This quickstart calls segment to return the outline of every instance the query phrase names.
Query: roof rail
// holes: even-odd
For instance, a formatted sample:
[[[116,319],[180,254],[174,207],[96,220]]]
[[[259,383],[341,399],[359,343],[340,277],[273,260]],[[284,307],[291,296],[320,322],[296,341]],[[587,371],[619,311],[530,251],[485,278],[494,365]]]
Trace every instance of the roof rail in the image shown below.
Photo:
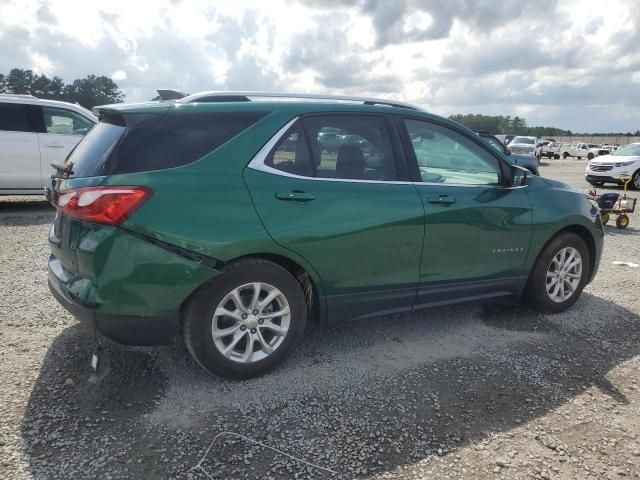
[[[301,99],[321,101],[323,100],[332,101],[355,102],[362,103],[366,105],[379,105],[420,110],[417,106],[406,103],[393,100],[389,100],[374,98],[351,96],[300,93],[272,92],[250,91],[206,91],[187,96],[177,101],[180,103],[203,102],[226,102],[249,101],[253,98]]]
[[[0,97],[7,97],[26,98],[36,98],[36,97],[30,94],[22,94],[4,93],[0,93]]]

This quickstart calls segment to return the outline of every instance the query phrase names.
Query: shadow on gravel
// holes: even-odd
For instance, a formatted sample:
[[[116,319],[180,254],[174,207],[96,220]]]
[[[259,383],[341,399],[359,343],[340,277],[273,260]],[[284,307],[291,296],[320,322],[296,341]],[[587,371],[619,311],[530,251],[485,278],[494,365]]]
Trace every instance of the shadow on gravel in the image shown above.
[[[5,225],[38,225],[52,222],[55,216],[55,211],[49,202],[38,197],[28,197],[25,199],[13,197],[11,201],[4,200],[0,196],[0,224]]]
[[[269,376],[242,382],[226,381],[206,375],[188,358],[181,344],[157,349],[134,349],[108,344],[111,371],[97,386],[87,382],[92,344],[90,333],[78,325],[67,329],[54,340],[41,368],[22,425],[25,454],[34,478],[207,478],[200,472],[190,472],[217,433],[232,430],[341,473],[335,478],[369,478],[407,466],[433,455],[442,455],[542,416],[593,386],[623,405],[628,400],[605,376],[613,368],[640,353],[640,318],[626,309],[594,295],[585,294],[573,309],[561,315],[545,316],[516,305],[467,305],[435,309],[410,315],[370,320],[327,330],[316,327],[309,332],[290,360]],[[202,464],[211,478],[330,478],[326,474],[242,441],[220,439]]]

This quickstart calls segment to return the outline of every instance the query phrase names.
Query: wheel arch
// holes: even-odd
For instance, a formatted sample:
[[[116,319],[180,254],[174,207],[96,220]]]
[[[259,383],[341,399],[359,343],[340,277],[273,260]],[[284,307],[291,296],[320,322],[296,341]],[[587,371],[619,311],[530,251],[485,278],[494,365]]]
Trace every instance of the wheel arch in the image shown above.
[[[309,319],[317,323],[324,322],[326,317],[326,309],[324,301],[324,293],[321,281],[316,272],[311,268],[306,268],[298,261],[284,255],[270,252],[264,252],[260,253],[253,253],[239,256],[225,262],[225,265],[248,259],[255,259],[257,258],[269,261],[283,268],[293,276],[297,280],[301,287],[307,304]],[[194,296],[207,284],[205,283],[198,288],[187,297],[183,302],[180,309],[181,322],[183,317],[182,313],[186,305],[190,300]],[[224,267],[221,267],[221,274],[224,274]]]
[[[556,238],[560,235],[566,233],[574,233],[584,240],[589,252],[589,279],[592,279],[596,261],[596,242],[590,230],[585,226],[578,224],[570,224],[558,230],[552,235],[547,240],[539,250],[533,263],[529,274],[530,276],[533,268],[541,254],[545,251],[546,247]]]

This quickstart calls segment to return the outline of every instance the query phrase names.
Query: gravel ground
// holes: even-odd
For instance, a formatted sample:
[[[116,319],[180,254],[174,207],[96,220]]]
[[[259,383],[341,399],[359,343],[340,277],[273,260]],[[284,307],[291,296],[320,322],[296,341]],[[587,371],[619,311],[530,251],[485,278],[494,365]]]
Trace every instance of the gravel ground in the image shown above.
[[[613,260],[640,262],[640,214],[633,214],[626,232],[608,226],[604,254],[597,277],[571,311],[550,317],[509,303],[457,306],[357,323],[334,329],[312,328],[292,358],[273,374],[252,381],[232,382],[209,377],[197,367],[181,344],[160,348],[127,348],[107,343],[107,371],[95,383],[90,382],[89,363],[93,345],[91,332],[75,322],[51,297],[46,286],[47,232],[53,211],[39,199],[12,198],[0,200],[0,426],[0,477],[5,479],[236,478],[499,479],[640,478],[640,269],[612,265]],[[553,161],[542,167],[542,174],[583,187],[584,161]],[[237,437],[220,436],[206,453],[215,436],[224,431],[241,434],[338,473],[334,474],[314,468]]]

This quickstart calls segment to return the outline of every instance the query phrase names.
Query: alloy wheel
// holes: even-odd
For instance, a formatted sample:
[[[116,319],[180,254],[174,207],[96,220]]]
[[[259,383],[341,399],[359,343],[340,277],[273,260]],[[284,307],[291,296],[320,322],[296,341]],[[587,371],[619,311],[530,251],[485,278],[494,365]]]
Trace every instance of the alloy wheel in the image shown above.
[[[290,306],[285,296],[278,288],[266,283],[254,282],[237,287],[227,294],[218,305],[213,315],[211,332],[215,346],[223,356],[232,361],[245,364],[262,360],[270,355],[281,346],[289,329],[291,318]]]
[[[551,300],[557,303],[561,303],[567,301],[575,293],[579,286],[582,276],[582,258],[578,250],[572,247],[565,247],[555,254],[548,267],[546,277],[546,290],[547,294]]]

